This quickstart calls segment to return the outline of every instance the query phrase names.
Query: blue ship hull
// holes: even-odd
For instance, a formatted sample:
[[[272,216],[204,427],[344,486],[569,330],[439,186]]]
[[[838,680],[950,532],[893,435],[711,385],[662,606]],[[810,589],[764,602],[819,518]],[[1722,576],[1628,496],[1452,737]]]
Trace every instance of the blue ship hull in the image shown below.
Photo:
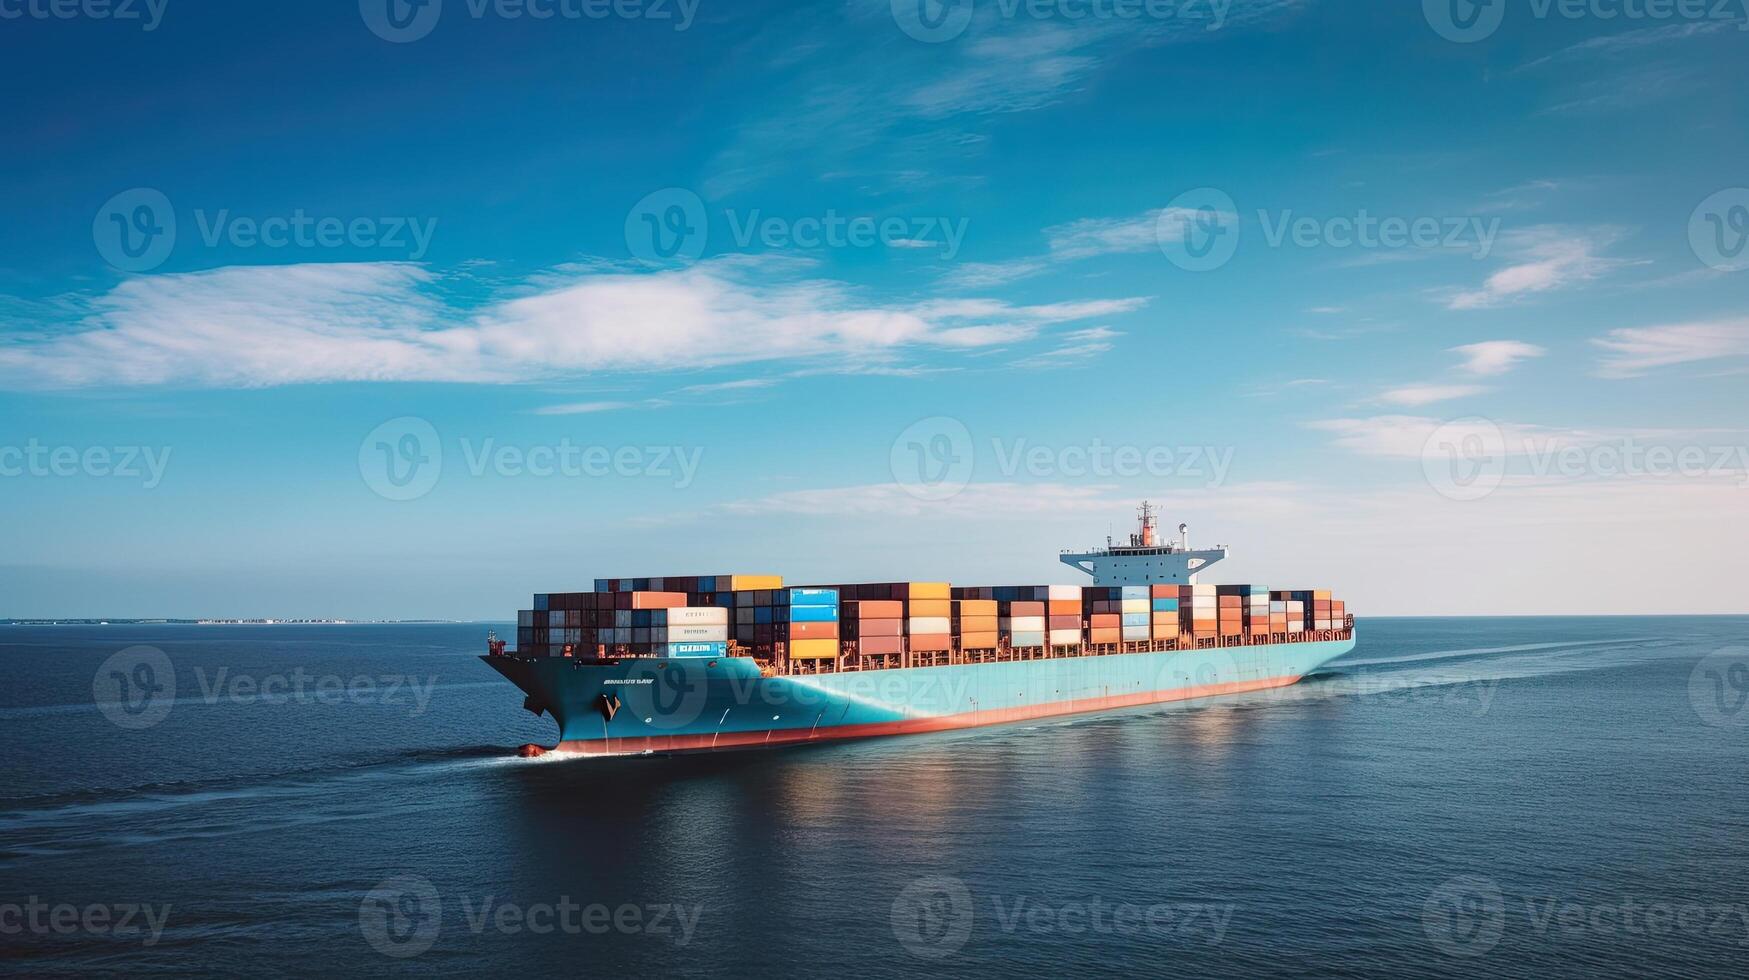
[[[765,676],[750,657],[635,659],[601,662],[559,657],[488,656],[481,658],[528,694],[525,707],[551,714],[559,724],[558,751],[597,755],[706,751],[957,729],[1130,706],[1232,694],[1288,685],[1354,648],[1352,630],[1330,640],[832,673]]]

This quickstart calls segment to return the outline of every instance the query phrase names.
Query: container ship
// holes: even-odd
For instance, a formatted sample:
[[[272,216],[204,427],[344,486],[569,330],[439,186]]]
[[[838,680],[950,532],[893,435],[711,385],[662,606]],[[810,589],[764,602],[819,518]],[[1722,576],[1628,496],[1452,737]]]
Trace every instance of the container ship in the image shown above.
[[[1253,691],[1289,685],[1355,646],[1354,619],[1330,592],[1199,583],[1198,575],[1229,555],[1226,546],[1192,550],[1183,524],[1176,541],[1160,540],[1153,507],[1143,502],[1138,530],[1123,543],[1061,554],[1061,562],[1091,578],[1091,585],[955,586],[947,582],[787,585],[777,575],[715,575],[595,580],[592,592],[535,594],[531,609],[519,611],[515,651],[493,634],[483,660],[525,692],[524,708],[558,722],[556,746],[524,745],[521,754],[635,755],[731,750],[957,729]]]

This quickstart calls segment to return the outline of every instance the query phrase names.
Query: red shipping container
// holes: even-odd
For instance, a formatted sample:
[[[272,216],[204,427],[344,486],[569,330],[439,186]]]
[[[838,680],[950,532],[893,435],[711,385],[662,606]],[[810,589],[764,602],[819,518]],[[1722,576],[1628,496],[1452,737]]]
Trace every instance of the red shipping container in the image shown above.
[[[1006,615],[1014,617],[1046,616],[1046,603],[1042,601],[1016,601],[1006,604],[1008,608]]]
[[[864,600],[846,604],[844,610],[846,618],[879,619],[900,619],[904,617],[904,603],[897,600]]]
[[[658,609],[682,607],[686,607],[688,598],[686,594],[675,592],[634,592],[629,594],[631,603],[629,608],[638,610],[647,609]]]
[[[1049,617],[1047,623],[1047,628],[1052,630],[1061,629],[1079,629],[1082,625],[1080,617],[1078,613],[1074,615],[1060,615],[1054,614]]]
[[[1113,613],[1095,613],[1090,616],[1090,625],[1095,628],[1121,628],[1121,614]]]
[[[791,622],[790,627],[790,639],[837,639],[839,635],[839,624],[835,622]]]
[[[1150,587],[1150,592],[1151,598],[1175,598],[1179,597],[1179,585],[1161,585],[1157,584]]]

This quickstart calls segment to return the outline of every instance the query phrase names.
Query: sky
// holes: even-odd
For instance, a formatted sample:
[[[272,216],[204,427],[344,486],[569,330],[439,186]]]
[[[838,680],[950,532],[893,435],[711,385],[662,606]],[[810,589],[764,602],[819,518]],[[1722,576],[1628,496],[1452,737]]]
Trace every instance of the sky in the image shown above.
[[[506,619],[535,592],[587,589],[597,576],[774,572],[796,581],[1075,582],[1056,555],[1128,533],[1143,498],[1200,545],[1232,549],[1202,580],[1332,589],[1359,615],[1749,613],[1749,12],[1731,2],[1200,0],[857,0],[829,3],[692,0],[366,0],[253,5],[190,0],[0,0],[0,509],[0,616],[203,616]]]

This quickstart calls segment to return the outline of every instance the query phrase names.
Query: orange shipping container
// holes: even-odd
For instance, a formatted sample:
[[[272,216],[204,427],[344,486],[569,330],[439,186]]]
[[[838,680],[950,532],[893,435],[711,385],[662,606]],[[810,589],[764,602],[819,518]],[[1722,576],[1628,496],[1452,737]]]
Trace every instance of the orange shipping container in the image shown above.
[[[955,601],[956,613],[962,617],[988,617],[993,618],[998,615],[997,604],[996,600],[973,600],[968,599]]]
[[[905,615],[903,602],[896,600],[863,600],[845,604],[846,614],[853,613],[855,618],[870,619],[901,619]],[[852,618],[848,614],[846,618]]]
[[[913,651],[943,651],[951,649],[951,639],[948,633],[940,633],[938,634],[914,634],[910,636],[910,646]]]
[[[986,632],[965,633],[961,639],[961,649],[994,649],[998,646],[997,634],[994,630]]]
[[[686,593],[670,592],[657,592],[647,591],[631,593],[631,608],[637,610],[674,608],[687,606],[687,597]]]
[[[873,636],[900,636],[903,632],[904,621],[900,619],[862,619],[857,622],[857,630],[860,636],[866,637]]]
[[[1089,630],[1089,642],[1097,644],[1113,644],[1121,642],[1121,628],[1102,627]]]
[[[951,615],[951,601],[946,599],[920,599],[912,598],[909,603],[910,607],[909,616],[914,618],[925,617],[939,617],[946,618]]]
[[[836,640],[839,636],[839,624],[835,622],[795,622],[790,624],[790,635],[792,640],[811,639],[831,639]]]
[[[870,655],[883,654],[896,654],[901,652],[902,638],[896,635],[866,636],[859,641],[859,649],[861,653]]]

